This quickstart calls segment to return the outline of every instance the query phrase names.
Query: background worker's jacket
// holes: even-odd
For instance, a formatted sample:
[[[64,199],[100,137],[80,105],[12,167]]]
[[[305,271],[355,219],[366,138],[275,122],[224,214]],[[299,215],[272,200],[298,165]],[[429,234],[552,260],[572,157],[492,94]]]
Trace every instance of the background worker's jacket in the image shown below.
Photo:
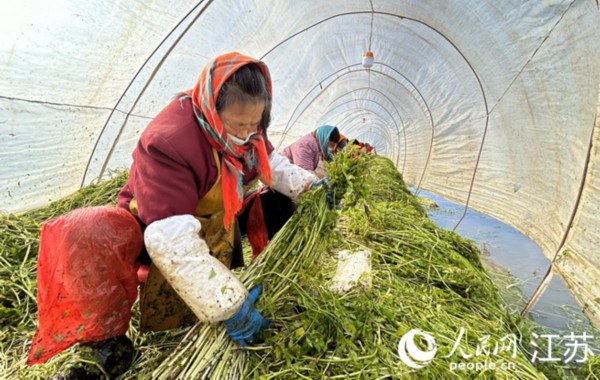
[[[282,153],[291,163],[309,171],[314,172],[318,165],[319,161],[323,155],[323,154],[318,141],[314,133],[309,133],[285,148]]]

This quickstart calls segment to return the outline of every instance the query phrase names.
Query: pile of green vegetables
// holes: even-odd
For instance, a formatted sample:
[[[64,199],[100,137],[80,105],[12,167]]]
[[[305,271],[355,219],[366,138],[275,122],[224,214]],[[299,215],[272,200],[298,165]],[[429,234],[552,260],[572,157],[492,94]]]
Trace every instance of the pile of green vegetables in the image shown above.
[[[261,282],[265,289],[255,307],[273,323],[262,335],[263,343],[241,349],[230,340],[221,324],[199,324],[194,327],[141,335],[137,330],[139,315],[136,304],[129,334],[138,350],[134,364],[122,379],[273,378],[305,379],[326,378],[513,378],[526,379],[575,377],[598,379],[599,361],[593,356],[580,367],[531,364],[532,348],[528,347],[531,330],[541,331],[531,322],[508,314],[506,306],[481,264],[478,249],[470,242],[449,231],[439,229],[430,221],[389,160],[349,150],[337,156],[328,169],[341,210],[332,210],[327,207],[325,187],[303,195],[296,213],[273,239],[262,254],[238,274],[248,288]],[[29,343],[35,330],[35,265],[39,227],[43,221],[78,207],[113,203],[127,175],[123,174],[103,184],[86,188],[74,196],[43,209],[16,216],[2,216],[2,266],[0,270],[0,315],[2,319],[0,373],[1,378],[43,379],[85,359],[76,347],[61,353],[44,364],[28,368],[25,364]],[[336,253],[344,249],[355,251],[369,249],[372,256],[372,284],[366,289],[356,289],[342,296],[328,291],[337,264]],[[437,347],[436,356],[417,369],[407,366],[399,356],[398,344],[401,338],[415,328],[434,337]],[[427,352],[427,341],[418,338],[414,344]],[[472,369],[451,369],[452,363],[462,363]],[[508,347],[506,337],[514,336],[516,345]],[[485,369],[474,367],[480,362],[486,362]]]

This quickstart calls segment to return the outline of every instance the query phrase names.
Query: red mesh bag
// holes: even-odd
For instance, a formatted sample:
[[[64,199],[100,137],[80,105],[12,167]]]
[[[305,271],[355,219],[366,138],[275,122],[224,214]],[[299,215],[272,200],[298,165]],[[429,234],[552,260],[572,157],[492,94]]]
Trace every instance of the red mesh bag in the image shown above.
[[[131,315],[131,307],[137,296],[137,280],[135,260],[143,245],[143,236],[139,224],[128,211],[114,206],[79,208],[43,224],[40,234],[37,281],[38,289],[37,297],[39,326],[33,339],[28,358],[28,365],[44,362],[51,357],[76,343],[99,341],[126,333]]]

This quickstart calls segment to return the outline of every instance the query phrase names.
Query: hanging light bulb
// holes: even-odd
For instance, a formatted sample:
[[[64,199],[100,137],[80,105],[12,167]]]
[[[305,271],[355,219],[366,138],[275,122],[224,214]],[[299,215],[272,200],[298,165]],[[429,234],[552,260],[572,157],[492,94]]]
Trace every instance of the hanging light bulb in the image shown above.
[[[362,63],[362,65],[363,67],[368,69],[372,67],[374,62],[374,56],[372,52],[370,51],[368,51],[363,54]]]

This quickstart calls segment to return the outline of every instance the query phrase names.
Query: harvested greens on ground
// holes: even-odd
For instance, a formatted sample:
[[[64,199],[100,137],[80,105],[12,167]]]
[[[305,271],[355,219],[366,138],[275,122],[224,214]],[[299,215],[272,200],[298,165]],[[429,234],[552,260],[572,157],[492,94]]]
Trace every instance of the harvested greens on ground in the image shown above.
[[[138,351],[134,364],[122,379],[271,378],[466,378],[564,378],[569,374],[582,378],[598,379],[599,361],[593,356],[580,367],[562,368],[556,363],[532,364],[529,340],[533,327],[540,334],[539,326],[508,314],[506,306],[481,264],[478,249],[470,242],[451,232],[437,228],[427,217],[416,197],[412,196],[390,160],[373,155],[359,154],[349,149],[328,166],[337,198],[341,200],[342,210],[329,210],[324,187],[306,194],[299,203],[297,212],[274,238],[260,256],[238,274],[247,287],[262,282],[264,291],[256,306],[273,324],[263,335],[264,342],[246,349],[237,347],[228,337],[221,325],[199,324],[193,327],[141,335],[138,331],[139,313],[135,307],[129,334]],[[38,228],[45,221],[79,206],[113,204],[127,174],[123,174],[99,185],[87,187],[74,196],[54,203],[50,207],[18,215],[1,216],[2,248],[0,275],[0,316],[2,320],[0,378],[43,379],[84,361],[93,361],[91,353],[80,347],[71,348],[43,364],[27,368],[25,362],[29,345],[35,330],[35,267]],[[336,253],[342,250],[371,250],[371,285],[340,296],[328,290],[336,268]],[[401,337],[415,328],[434,337],[438,350],[429,362],[421,362],[422,368],[411,368],[400,358],[398,348]],[[451,370],[451,363],[489,363],[485,370]],[[429,348],[426,339],[417,339],[415,344],[425,351]],[[489,350],[477,355],[478,346]],[[492,353],[496,343],[506,343]],[[505,338],[515,336],[514,344]]]

